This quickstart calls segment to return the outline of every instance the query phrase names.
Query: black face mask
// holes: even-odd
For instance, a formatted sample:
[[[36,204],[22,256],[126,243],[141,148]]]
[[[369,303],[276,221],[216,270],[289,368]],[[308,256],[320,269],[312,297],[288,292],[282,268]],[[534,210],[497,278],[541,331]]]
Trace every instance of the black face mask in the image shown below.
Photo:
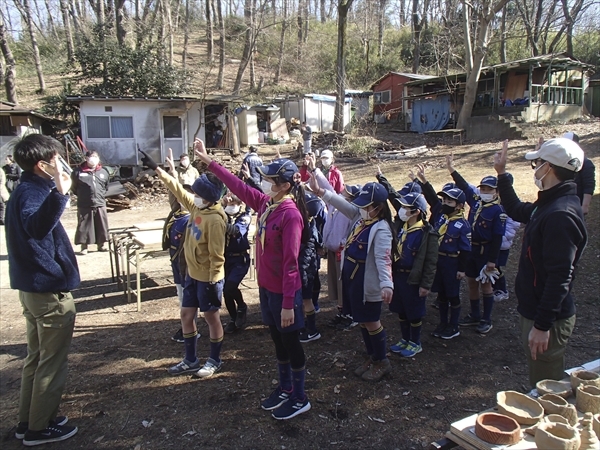
[[[455,210],[457,208],[446,204],[443,204],[441,210],[444,215],[449,215],[453,213]]]

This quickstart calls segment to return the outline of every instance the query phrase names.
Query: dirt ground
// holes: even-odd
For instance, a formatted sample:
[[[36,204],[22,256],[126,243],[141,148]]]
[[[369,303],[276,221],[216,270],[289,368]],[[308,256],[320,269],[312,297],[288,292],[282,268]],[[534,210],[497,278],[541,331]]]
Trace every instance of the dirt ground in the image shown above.
[[[437,311],[429,307],[423,329],[423,352],[410,360],[391,355],[393,373],[375,385],[354,377],[353,370],[360,363],[363,346],[359,330],[336,332],[324,325],[335,313],[335,305],[327,299],[326,274],[322,271],[321,313],[316,317],[323,338],[305,345],[308,372],[306,386],[313,410],[290,421],[278,422],[259,407],[259,400],[273,389],[277,376],[273,347],[266,327],[261,324],[256,283],[246,278],[243,283],[243,294],[249,305],[249,328],[224,338],[222,372],[207,380],[167,376],[166,368],[180,360],[183,348],[169,339],[178,327],[178,304],[166,256],[146,260],[143,271],[143,302],[140,314],[112,280],[108,254],[95,252],[78,258],[83,282],[74,293],[79,311],[70,356],[69,376],[61,410],[80,431],[73,439],[44,448],[81,449],[154,449],[177,448],[270,449],[339,448],[421,449],[444,435],[452,422],[495,405],[495,393],[501,390],[529,391],[526,363],[519,342],[518,318],[512,286],[520,247],[520,238],[516,238],[507,270],[511,299],[495,304],[492,332],[484,337],[469,329],[449,342],[429,336],[437,322]],[[25,328],[16,292],[9,287],[6,245],[1,231],[0,254],[0,405],[1,447],[7,450],[22,447],[13,435],[17,417],[20,372],[26,352]],[[499,143],[459,145],[450,138],[431,139],[379,130],[378,137],[385,141],[398,141],[407,147],[426,144],[433,148],[425,156],[381,163],[381,169],[397,187],[407,181],[406,172],[418,162],[427,162],[427,176],[436,188],[450,179],[444,167],[444,156],[451,151],[455,153],[455,166],[468,181],[477,182],[485,175],[493,173],[492,156]],[[600,255],[598,233],[600,202],[596,193],[588,219],[589,245],[579,265],[575,285],[578,321],[567,351],[567,367],[572,367],[600,357],[600,323],[598,262]],[[534,199],[536,189],[532,180],[532,171],[521,156],[534,145],[533,136],[553,137],[573,128],[578,133],[588,157],[600,168],[600,122],[589,121],[572,125],[553,125],[533,129],[529,140],[510,143],[509,170],[514,174],[518,193],[525,201]],[[158,198],[154,203],[137,205],[134,209],[109,214],[111,228],[164,218],[169,210],[165,198]],[[337,162],[347,182],[365,182],[375,177],[376,161],[341,160]],[[390,345],[400,339],[396,317],[385,309],[382,318]],[[201,320],[198,356],[204,360],[208,353],[207,327]],[[75,210],[68,210],[62,220],[72,237],[76,223]],[[267,161],[273,156],[268,147],[260,151]],[[222,309],[223,322],[227,320],[226,308]],[[463,310],[469,302],[463,294]]]

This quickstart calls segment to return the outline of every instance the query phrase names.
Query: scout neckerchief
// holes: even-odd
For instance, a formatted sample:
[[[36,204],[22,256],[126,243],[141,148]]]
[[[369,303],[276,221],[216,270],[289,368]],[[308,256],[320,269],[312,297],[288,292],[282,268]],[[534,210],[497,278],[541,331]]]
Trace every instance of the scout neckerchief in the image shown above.
[[[352,231],[351,235],[349,237],[346,242],[346,249],[352,243],[365,228],[369,226],[378,221],[379,221],[379,216],[371,219],[365,220],[360,220],[357,224]]]
[[[500,204],[500,200],[497,196],[497,198],[491,202],[488,202],[484,203],[484,202],[480,200],[478,209],[477,210],[473,221],[473,225],[475,225],[479,216],[483,209],[489,207]]]
[[[415,231],[422,229],[423,225],[424,225],[423,220],[418,220],[416,223],[409,227],[407,222],[405,222],[402,228],[401,233],[400,239],[397,246],[398,252],[397,256],[396,256],[395,260],[399,260],[402,253],[403,245],[408,235],[409,234]]]
[[[261,245],[261,250],[264,254],[264,241],[266,229],[266,222],[270,214],[284,201],[288,199],[293,199],[293,197],[288,194],[283,197],[278,201],[270,204],[258,220],[256,234],[257,232]]]
[[[450,223],[457,220],[464,219],[464,208],[455,211],[449,216],[443,215],[444,221],[438,230],[439,236],[439,243],[441,244]]]

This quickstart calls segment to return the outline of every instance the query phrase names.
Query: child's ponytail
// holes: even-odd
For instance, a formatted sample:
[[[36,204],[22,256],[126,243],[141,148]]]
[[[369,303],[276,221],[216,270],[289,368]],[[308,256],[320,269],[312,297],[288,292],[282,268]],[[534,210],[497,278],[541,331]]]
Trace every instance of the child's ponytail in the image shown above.
[[[309,217],[306,204],[305,194],[306,194],[304,186],[301,182],[293,183],[290,193],[293,197],[297,207],[303,219],[303,224],[304,224],[302,236],[302,243],[304,244],[308,242],[310,238]]]

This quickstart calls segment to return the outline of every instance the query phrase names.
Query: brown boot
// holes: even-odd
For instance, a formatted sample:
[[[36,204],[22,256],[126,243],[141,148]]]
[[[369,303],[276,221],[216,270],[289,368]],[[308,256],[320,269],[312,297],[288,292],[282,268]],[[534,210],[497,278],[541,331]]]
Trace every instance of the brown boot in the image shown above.
[[[374,381],[376,382],[382,380],[383,376],[391,372],[391,365],[389,359],[385,357],[385,359],[373,362],[369,370],[368,370],[362,374],[362,379],[368,381]]]
[[[370,356],[367,356],[367,357],[361,365],[354,372],[356,376],[360,377],[366,372],[370,369],[373,362]]]

